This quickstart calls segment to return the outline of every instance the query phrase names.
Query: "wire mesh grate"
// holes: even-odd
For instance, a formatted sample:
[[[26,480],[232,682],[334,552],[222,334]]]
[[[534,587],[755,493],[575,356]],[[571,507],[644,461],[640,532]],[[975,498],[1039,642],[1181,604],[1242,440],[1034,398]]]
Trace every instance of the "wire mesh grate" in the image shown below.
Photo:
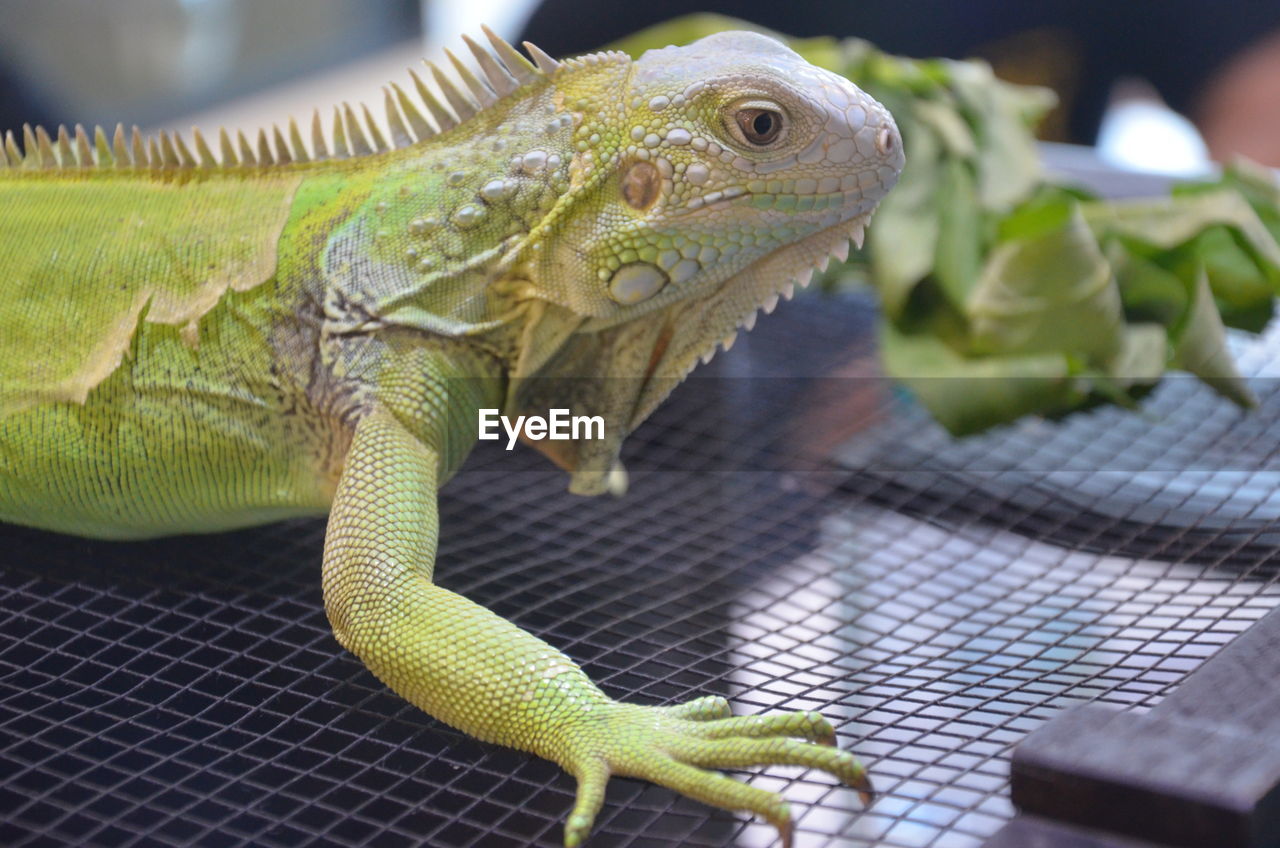
[[[1137,412],[1099,409],[1058,424],[1033,421],[954,443],[875,371],[870,302],[858,298],[791,303],[675,395],[628,445],[632,490],[625,499],[569,497],[564,477],[529,452],[481,448],[443,495],[439,580],[567,650],[611,695],[658,704],[719,692],[743,710],[820,709],[839,725],[841,742],[866,760],[881,795],[869,810],[826,777],[785,767],[740,776],[794,800],[797,846],[976,847],[1010,818],[1007,755],[1025,734],[1069,703],[1098,699],[1134,709],[1152,707],[1195,667],[1280,601],[1276,523],[1280,494],[1280,332],[1237,348],[1262,405],[1243,417],[1190,381],[1172,379]],[[318,579],[323,522],[306,520],[228,534],[115,545],[4,527],[0,597],[0,845],[558,846],[574,786],[554,765],[467,739],[400,702],[334,642],[323,613]],[[614,780],[593,846],[770,845],[773,830],[636,781]]]

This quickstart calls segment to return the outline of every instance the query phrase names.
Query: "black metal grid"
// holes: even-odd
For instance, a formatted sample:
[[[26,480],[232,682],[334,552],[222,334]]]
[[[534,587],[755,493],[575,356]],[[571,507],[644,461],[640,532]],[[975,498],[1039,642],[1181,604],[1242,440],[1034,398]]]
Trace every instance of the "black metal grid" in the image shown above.
[[[564,494],[565,478],[528,452],[481,449],[443,495],[439,580],[564,648],[612,695],[659,704],[715,692],[731,696],[741,710],[820,709],[839,724],[841,743],[865,758],[881,795],[869,810],[824,776],[782,768],[743,777],[795,800],[797,846],[976,847],[1008,819],[1007,756],[1018,739],[1069,703],[1095,699],[1143,709],[1161,700],[1189,671],[1280,601],[1280,563],[1274,529],[1280,491],[1280,332],[1239,346],[1262,408],[1245,417],[1190,380],[1172,379],[1136,413],[1104,408],[1061,423],[1030,422],[955,444],[875,371],[870,301],[813,299],[790,303],[675,395],[628,447],[633,489],[625,499],[581,499]],[[546,762],[475,742],[430,720],[389,693],[332,640],[322,611],[318,579],[323,523],[307,520],[230,534],[114,545],[13,528],[0,528],[0,845],[558,846],[572,781]],[[614,780],[592,846],[768,845],[773,831],[639,782]]]

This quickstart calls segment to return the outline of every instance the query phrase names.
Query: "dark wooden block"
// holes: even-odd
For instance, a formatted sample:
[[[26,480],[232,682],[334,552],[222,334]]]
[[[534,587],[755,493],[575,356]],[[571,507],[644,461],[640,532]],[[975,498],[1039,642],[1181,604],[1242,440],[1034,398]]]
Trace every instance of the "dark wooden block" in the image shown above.
[[[1136,715],[1088,705],[1065,713],[1025,740],[1014,753],[1012,799],[1022,811],[1186,848],[1254,848],[1274,843],[1280,835],[1280,823],[1275,816],[1280,784],[1280,738],[1270,739],[1236,729],[1231,723],[1185,722],[1152,713]]]
[[[1012,767],[1012,799],[1023,813],[1181,848],[1273,848],[1280,845],[1280,610],[1275,610],[1195,671],[1170,697],[1148,713],[1121,712],[1092,705],[1069,710],[1029,736],[1015,750]]]

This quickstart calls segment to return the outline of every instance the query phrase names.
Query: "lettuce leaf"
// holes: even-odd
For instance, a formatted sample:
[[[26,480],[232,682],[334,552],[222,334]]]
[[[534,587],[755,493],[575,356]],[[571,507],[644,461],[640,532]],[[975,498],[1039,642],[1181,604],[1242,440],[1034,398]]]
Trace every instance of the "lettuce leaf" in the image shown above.
[[[907,163],[897,188],[884,200],[868,232],[867,249],[828,269],[819,282],[825,290],[870,284],[881,299],[880,335],[886,372],[909,387],[934,417],[955,434],[973,433],[1027,415],[1058,416],[1101,403],[1133,405],[1170,369],[1188,370],[1232,402],[1247,408],[1255,402],[1226,348],[1226,327],[1258,332],[1270,321],[1280,286],[1280,190],[1270,172],[1243,162],[1232,166],[1212,182],[1180,186],[1169,197],[1113,202],[1047,178],[1041,167],[1033,128],[1056,100],[1050,91],[1000,81],[985,62],[906,58],[890,55],[859,39],[791,39],[722,15],[688,15],[637,33],[616,46],[635,56],[651,47],[687,42],[724,29],[753,29],[781,38],[810,62],[846,76],[891,109],[903,135]]]

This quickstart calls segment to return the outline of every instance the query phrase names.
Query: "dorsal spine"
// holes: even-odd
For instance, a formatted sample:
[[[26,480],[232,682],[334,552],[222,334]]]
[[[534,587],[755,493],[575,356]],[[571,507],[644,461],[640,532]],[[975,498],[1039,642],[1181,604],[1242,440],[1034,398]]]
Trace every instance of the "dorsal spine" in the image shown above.
[[[164,132],[145,140],[137,125],[128,130],[118,123],[110,143],[103,126],[94,127],[92,145],[84,126],[77,124],[73,131],[59,125],[56,142],[43,127],[23,126],[21,143],[11,130],[0,144],[0,169],[44,170],[48,169],[125,168],[160,170],[275,166],[374,155],[409,146],[444,133],[539,79],[550,78],[562,65],[534,46],[525,42],[533,63],[486,27],[481,27],[490,45],[486,47],[467,37],[463,39],[478,64],[479,74],[447,50],[446,54],[461,85],[433,63],[423,62],[447,104],[441,102],[414,71],[409,70],[419,97],[418,103],[395,82],[385,91],[384,107],[390,142],[366,105],[361,110],[363,120],[348,103],[335,108],[332,128],[327,141],[318,110],[313,116],[311,150],[307,147],[296,121],[291,118],[283,130],[278,124],[258,132],[256,148],[238,131],[235,145],[226,130],[220,130],[217,156],[198,128],[191,131],[194,154],[181,134]]]

